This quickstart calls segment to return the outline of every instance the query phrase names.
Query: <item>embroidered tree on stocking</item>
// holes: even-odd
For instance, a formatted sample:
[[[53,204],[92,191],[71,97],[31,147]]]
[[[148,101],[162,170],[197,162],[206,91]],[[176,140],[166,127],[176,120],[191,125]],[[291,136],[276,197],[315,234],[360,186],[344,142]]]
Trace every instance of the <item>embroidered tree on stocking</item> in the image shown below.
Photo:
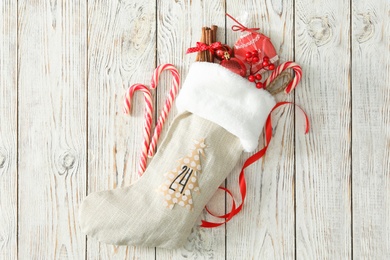
[[[200,161],[200,155],[205,156],[204,149],[206,146],[203,138],[199,141],[195,141],[195,146],[186,157],[179,159],[179,164],[174,170],[170,171],[164,175],[166,177],[166,181],[159,187],[159,191],[164,195],[165,200],[164,205],[171,209],[173,208],[176,203],[188,209],[193,209],[193,203],[191,191],[195,191],[199,192],[198,179],[198,174],[200,174],[202,169]]]

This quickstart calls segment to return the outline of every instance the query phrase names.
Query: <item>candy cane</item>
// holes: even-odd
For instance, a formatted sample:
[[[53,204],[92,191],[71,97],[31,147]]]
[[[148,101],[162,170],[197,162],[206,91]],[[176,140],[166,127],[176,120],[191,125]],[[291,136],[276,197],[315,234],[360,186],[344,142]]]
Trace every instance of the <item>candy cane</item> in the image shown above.
[[[160,74],[165,70],[169,70],[173,77],[172,86],[166,100],[163,108],[158,119],[150,144],[148,154],[149,158],[153,156],[156,148],[157,143],[163,127],[163,125],[170,110],[173,102],[179,90],[180,82],[180,77],[177,69],[171,64],[162,64],[157,67],[154,72],[151,83],[151,88],[154,89],[157,87]]]
[[[300,81],[302,76],[302,70],[300,66],[293,62],[289,61],[279,65],[271,74],[267,79],[265,83],[265,88],[267,88],[270,84],[276,78],[284,71],[288,69],[293,69],[294,73],[295,71],[295,75],[294,77],[289,83],[285,90],[287,94],[291,92],[297,85]]]
[[[124,104],[124,113],[130,114],[131,108],[131,101],[133,96],[136,91],[142,91],[144,95],[144,99],[146,104],[145,109],[145,116],[144,114],[145,122],[143,134],[144,137],[140,159],[139,168],[138,174],[141,176],[144,172],[146,168],[148,156],[147,155],[149,147],[151,130],[152,125],[152,121],[153,105],[151,93],[148,87],[144,85],[140,84],[133,84],[128,90],[125,95]]]

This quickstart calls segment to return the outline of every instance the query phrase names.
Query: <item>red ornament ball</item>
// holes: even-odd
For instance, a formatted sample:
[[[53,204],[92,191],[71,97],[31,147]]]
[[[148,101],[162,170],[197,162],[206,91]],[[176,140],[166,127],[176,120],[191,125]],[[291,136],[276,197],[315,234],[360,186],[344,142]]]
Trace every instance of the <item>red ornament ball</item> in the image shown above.
[[[232,57],[233,55],[233,49],[229,46],[225,44],[222,45],[222,46],[217,49],[214,49],[215,57],[216,59],[220,60],[224,60],[226,56]],[[225,54],[227,53],[228,55]]]
[[[263,88],[263,83],[259,82],[256,83],[256,88],[260,89]]]
[[[247,76],[246,75],[246,69],[247,71],[245,64],[240,60],[236,58],[233,57],[229,59],[230,60],[225,59],[221,61],[220,65],[233,72],[234,73],[238,74],[243,77]]]
[[[269,65],[269,61],[263,61],[262,64],[265,68],[266,67]]]
[[[254,75],[250,75],[248,78],[248,79],[250,82],[254,82],[255,80],[255,76]]]
[[[256,80],[261,80],[262,78],[261,74],[256,74],[255,76]]]
[[[268,70],[274,70],[275,68],[274,64],[270,64],[268,68],[270,69]]]
[[[252,58],[252,53],[250,52],[248,52],[245,54],[246,58]]]
[[[255,63],[259,62],[259,58],[256,56],[255,55],[252,59],[253,62]]]
[[[221,60],[224,56],[225,50],[219,49],[218,48],[215,52],[216,57],[220,58]]]

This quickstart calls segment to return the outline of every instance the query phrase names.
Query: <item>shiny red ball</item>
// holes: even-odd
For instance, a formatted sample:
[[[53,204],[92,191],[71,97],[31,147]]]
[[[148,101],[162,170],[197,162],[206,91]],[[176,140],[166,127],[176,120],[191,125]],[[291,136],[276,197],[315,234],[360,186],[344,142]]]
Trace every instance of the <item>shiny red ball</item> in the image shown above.
[[[259,62],[259,58],[256,56],[255,55],[252,59],[253,62],[255,63]]]
[[[252,51],[253,56],[258,56],[258,52],[259,51],[256,50]]]
[[[218,48],[215,52],[215,55],[221,59],[224,57],[225,50],[219,49]]]
[[[269,61],[263,61],[262,65],[265,67],[269,65]]]
[[[263,59],[263,61],[269,61],[269,57],[268,56],[264,56]]]
[[[275,68],[274,64],[270,64],[268,68],[270,70],[274,70]]]
[[[256,83],[256,88],[260,89],[263,88],[263,83],[259,82]]]
[[[252,53],[250,52],[248,52],[245,54],[246,58],[251,58],[252,57]]]
[[[227,45],[223,45],[217,49],[214,49],[215,56],[214,57],[219,60],[223,60],[226,59],[226,56],[233,57],[233,49],[231,48]],[[225,54],[227,53],[228,55]]]
[[[254,82],[255,80],[255,76],[254,75],[250,75],[248,78],[248,79],[250,82]]]
[[[257,80],[261,80],[262,78],[261,74],[256,74],[255,77]]]

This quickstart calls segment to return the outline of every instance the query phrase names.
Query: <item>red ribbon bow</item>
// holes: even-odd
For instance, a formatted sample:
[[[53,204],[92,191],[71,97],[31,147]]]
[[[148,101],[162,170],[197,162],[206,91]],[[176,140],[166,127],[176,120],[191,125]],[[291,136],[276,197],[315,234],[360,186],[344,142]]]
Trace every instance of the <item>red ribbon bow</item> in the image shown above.
[[[236,23],[239,25],[234,25],[230,28],[234,31],[240,31],[242,32],[247,31],[252,33],[256,33],[260,28],[248,28],[244,26],[244,25],[237,21],[237,20],[227,13],[226,12],[226,16],[227,16],[231,19]]]
[[[221,42],[215,42],[209,45],[201,42],[197,42],[195,47],[188,48],[186,54],[191,53],[203,51],[210,50],[208,51],[212,52],[215,51],[213,50],[222,46]]]
[[[269,144],[272,138],[272,128],[271,113],[277,108],[281,106],[290,104],[295,105],[294,103],[290,102],[278,102],[273,108],[268,116],[265,126],[265,136],[266,142],[265,147],[250,157],[245,161],[240,173],[239,178],[239,185],[241,197],[241,205],[237,206],[232,194],[228,189],[223,187],[219,187],[219,189],[224,190],[231,197],[233,202],[232,204],[231,211],[223,215],[219,215],[213,214],[206,206],[206,211],[211,215],[221,219],[225,219],[221,222],[211,222],[202,220],[201,227],[208,228],[212,228],[217,227],[226,223],[230,220],[242,210],[245,201],[247,189],[246,188],[245,170],[246,168],[260,159],[264,156],[267,150]],[[308,117],[302,108],[296,105],[303,113],[306,123],[305,134],[307,134],[309,130],[309,121]]]

